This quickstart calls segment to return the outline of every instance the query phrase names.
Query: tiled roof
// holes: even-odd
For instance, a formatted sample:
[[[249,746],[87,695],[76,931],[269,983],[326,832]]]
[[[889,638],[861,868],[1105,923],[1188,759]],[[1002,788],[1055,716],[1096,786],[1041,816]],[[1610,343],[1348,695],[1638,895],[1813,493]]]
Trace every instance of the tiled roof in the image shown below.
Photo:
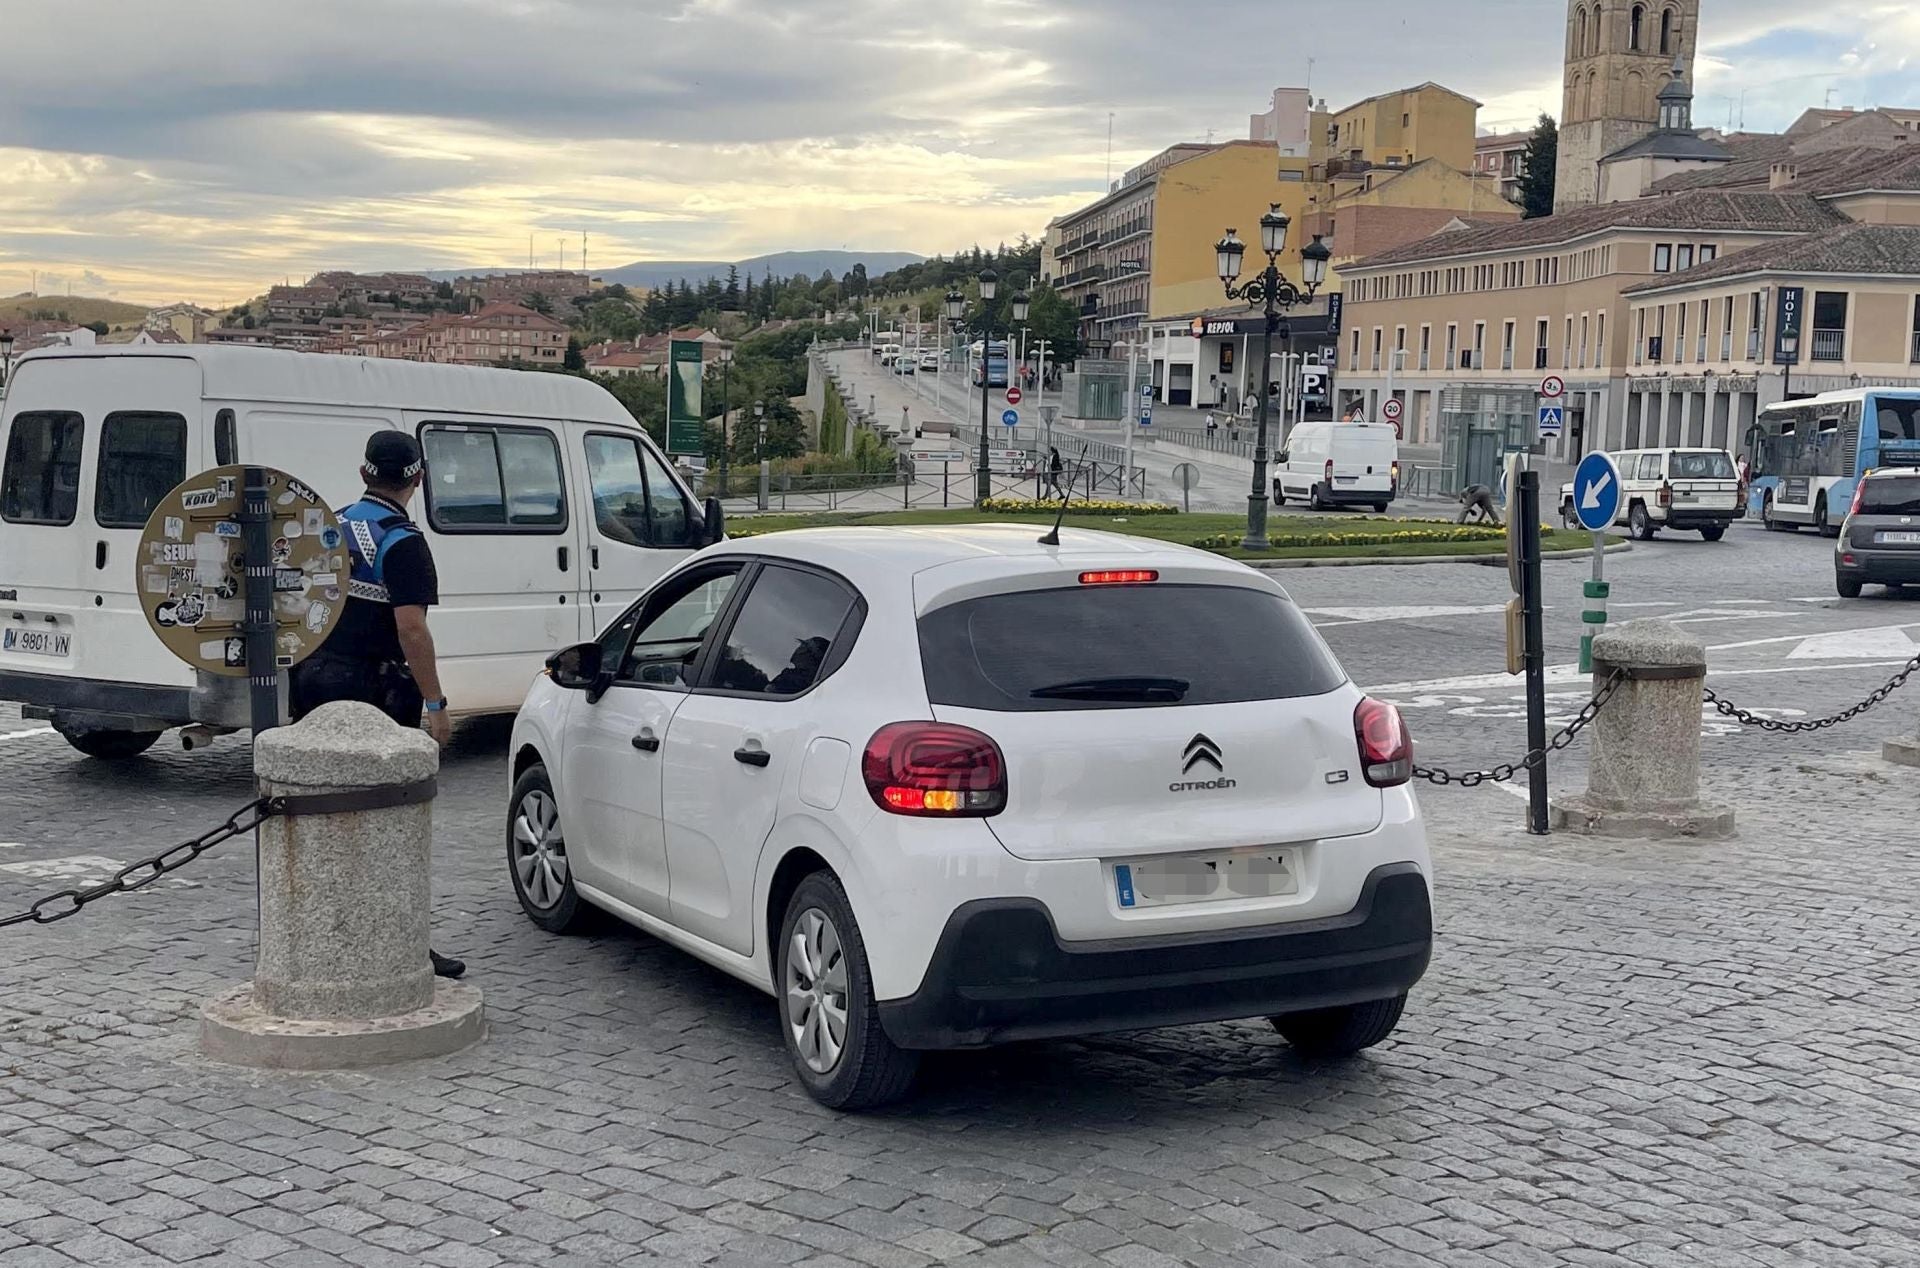
[[[1723,145],[1692,132],[1667,129],[1655,131],[1608,154],[1602,162],[1639,157],[1727,163],[1733,157]]]
[[[1768,243],[1723,256],[1708,264],[1626,288],[1628,294],[1696,284],[1763,271],[1782,274],[1861,274],[1906,277],[1920,275],[1920,226],[1847,223],[1833,229],[1789,240]]]
[[[1362,268],[1443,259],[1469,254],[1552,246],[1607,229],[1621,228],[1799,233],[1824,229],[1846,221],[1845,217],[1807,195],[1702,190],[1670,198],[1640,200],[1584,207],[1559,214],[1489,227],[1452,230],[1374,255],[1348,268]]]
[[[1805,163],[1791,189],[1819,196],[1831,196],[1866,190],[1893,190],[1920,191],[1920,150],[1904,148],[1888,149],[1861,148],[1836,152],[1835,161],[1824,165],[1810,173]]]

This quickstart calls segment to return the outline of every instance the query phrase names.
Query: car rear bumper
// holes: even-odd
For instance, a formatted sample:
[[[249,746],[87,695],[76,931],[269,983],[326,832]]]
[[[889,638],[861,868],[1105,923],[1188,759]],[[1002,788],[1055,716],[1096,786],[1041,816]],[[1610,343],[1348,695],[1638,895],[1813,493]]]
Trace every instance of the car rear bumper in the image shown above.
[[[1336,485],[1324,495],[1324,500],[1334,504],[1372,505],[1382,503],[1390,503],[1397,499],[1393,489],[1366,490],[1346,487]]]
[[[882,1026],[895,1044],[912,1050],[977,1047],[1012,1041],[1267,1016],[1387,998],[1404,993],[1423,976],[1432,952],[1432,918],[1427,882],[1418,864],[1403,861],[1373,868],[1351,910],[1331,917],[1231,931],[1070,942],[1060,938],[1046,905],[1032,898],[981,899],[964,904],[950,915],[918,992],[878,1003]]]
[[[1875,553],[1854,549],[1849,551],[1855,561],[1851,566],[1836,556],[1836,571],[1839,576],[1876,584],[1920,584],[1920,553]]]
[[[1674,507],[1668,510],[1664,525],[1676,529],[1695,529],[1707,527],[1726,526],[1744,517],[1744,508],[1696,508]]]

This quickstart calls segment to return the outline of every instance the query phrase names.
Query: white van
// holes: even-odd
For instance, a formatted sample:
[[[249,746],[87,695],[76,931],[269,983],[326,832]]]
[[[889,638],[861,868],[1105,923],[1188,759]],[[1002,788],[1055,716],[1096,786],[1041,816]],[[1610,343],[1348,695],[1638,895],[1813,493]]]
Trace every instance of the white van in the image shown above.
[[[1369,505],[1382,514],[1397,497],[1399,476],[1398,438],[1392,425],[1359,423],[1309,422],[1295,428],[1275,462],[1272,492],[1276,505],[1284,506],[1290,497],[1305,501],[1312,509],[1326,509],[1341,505]]]
[[[1724,450],[1664,448],[1618,452],[1610,456],[1620,474],[1621,490],[1616,523],[1627,526],[1640,540],[1651,540],[1660,530],[1699,531],[1707,542],[1720,542],[1731,523],[1745,516],[1745,492],[1733,457]],[[1560,486],[1561,517],[1569,529],[1580,529],[1571,483]]]
[[[433,548],[442,599],[433,619],[441,678],[455,714],[512,713],[549,652],[591,637],[685,555],[722,535],[717,502],[703,507],[626,410],[601,387],[575,376],[258,349],[192,345],[43,350],[16,361],[0,415],[0,623],[52,637],[0,639],[0,699],[19,702],[26,717],[51,721],[78,750],[102,757],[142,752],[167,728],[191,725],[189,744],[248,724],[244,679],[195,675],[152,635],[135,593],[132,561],[152,506],[189,474],[234,461],[277,467],[312,485],[336,508],[357,500],[365,440],[378,429],[401,429],[420,438],[428,466],[422,493],[410,509]]]

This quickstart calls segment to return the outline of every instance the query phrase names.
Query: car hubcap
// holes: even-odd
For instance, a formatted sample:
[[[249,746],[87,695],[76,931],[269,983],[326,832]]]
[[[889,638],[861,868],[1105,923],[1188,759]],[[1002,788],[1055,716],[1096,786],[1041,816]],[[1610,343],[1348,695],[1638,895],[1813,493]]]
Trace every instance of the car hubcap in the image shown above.
[[[846,1040],[848,983],[844,953],[836,928],[826,914],[816,907],[804,911],[793,930],[785,971],[785,1005],[790,1034],[803,1061],[815,1073],[826,1074],[836,1066]]]
[[[514,863],[522,891],[534,906],[546,909],[555,905],[562,899],[568,874],[565,843],[556,804],[549,794],[534,790],[523,798],[513,824]]]

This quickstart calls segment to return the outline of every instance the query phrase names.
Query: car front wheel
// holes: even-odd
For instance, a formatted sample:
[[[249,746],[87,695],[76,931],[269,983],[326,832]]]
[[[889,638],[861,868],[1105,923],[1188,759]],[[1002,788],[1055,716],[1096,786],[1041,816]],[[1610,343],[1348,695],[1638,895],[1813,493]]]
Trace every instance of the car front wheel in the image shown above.
[[[855,1110],[870,1108],[896,1100],[908,1091],[918,1067],[919,1054],[896,1047],[881,1028],[863,939],[842,883],[830,872],[820,871],[807,876],[795,890],[782,921],[775,966],[784,1041],[797,1076],[812,1098],[829,1108]]]
[[[1307,1012],[1274,1016],[1269,1023],[1294,1048],[1311,1057],[1347,1057],[1378,1044],[1391,1035],[1401,1017],[1408,997],[1404,994],[1392,998]]]
[[[513,886],[525,914],[538,927],[551,933],[567,933],[583,927],[592,914],[575,889],[558,802],[544,766],[536,764],[525,770],[516,782],[511,795],[507,829],[507,853]]]

